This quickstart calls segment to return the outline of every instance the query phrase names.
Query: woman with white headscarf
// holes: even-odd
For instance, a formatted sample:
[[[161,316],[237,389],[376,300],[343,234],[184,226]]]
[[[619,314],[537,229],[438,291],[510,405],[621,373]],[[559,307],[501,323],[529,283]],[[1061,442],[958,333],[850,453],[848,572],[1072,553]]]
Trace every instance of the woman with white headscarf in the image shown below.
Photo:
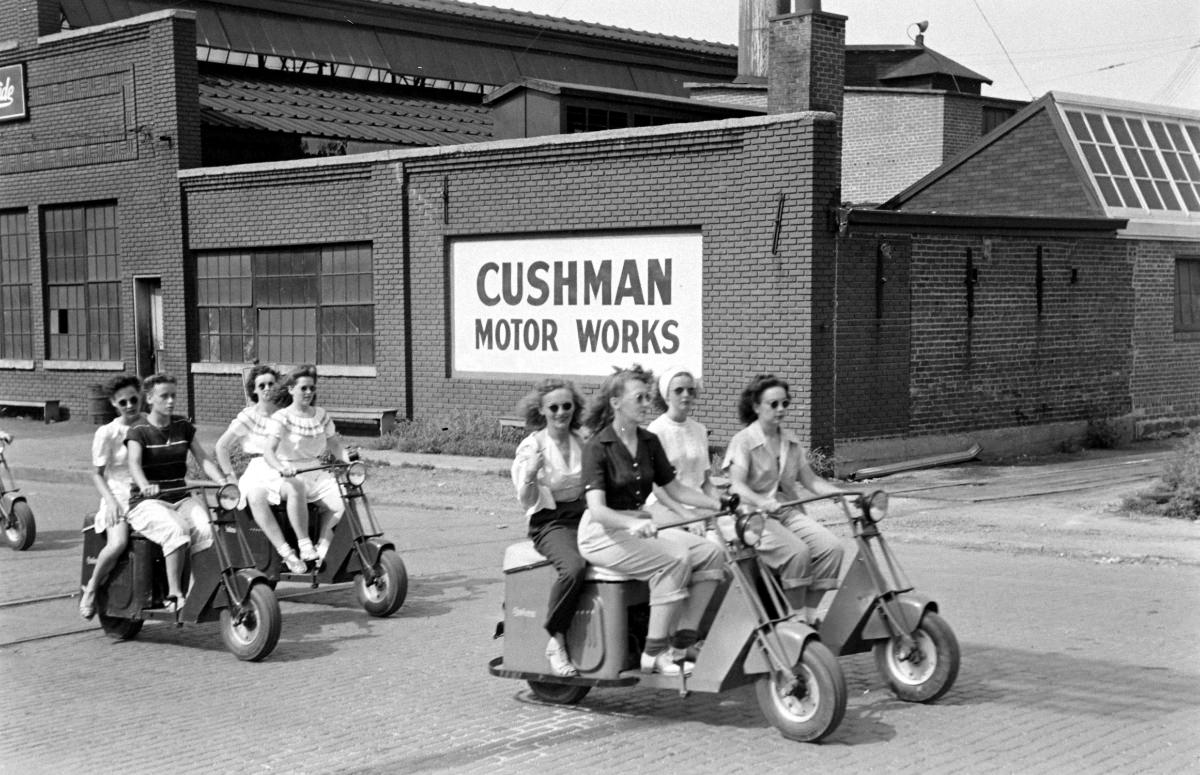
[[[657,389],[668,409],[650,423],[646,428],[657,435],[680,481],[714,496],[715,490],[710,481],[710,459],[707,427],[690,417],[698,397],[698,385],[693,375],[686,367],[674,366],[667,369],[658,377]],[[647,503],[647,509],[659,520],[668,520],[674,514],[682,518],[692,517],[691,507],[680,504],[658,489]],[[691,530],[699,534],[703,533],[703,523],[695,523]]]

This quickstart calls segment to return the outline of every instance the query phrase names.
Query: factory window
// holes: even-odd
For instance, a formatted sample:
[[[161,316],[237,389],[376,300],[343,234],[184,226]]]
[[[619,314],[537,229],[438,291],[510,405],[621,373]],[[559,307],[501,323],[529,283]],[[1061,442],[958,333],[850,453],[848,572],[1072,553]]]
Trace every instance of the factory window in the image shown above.
[[[1177,257],[1175,264],[1175,331],[1180,332],[1200,332],[1200,256]]]
[[[33,316],[27,214],[24,210],[0,212],[0,358],[17,359],[33,359]]]
[[[681,118],[639,113],[632,113],[622,110],[613,110],[575,105],[570,105],[565,108],[563,133],[589,132],[632,127],[644,127],[679,122]]]
[[[121,359],[120,274],[118,256],[117,207],[115,203],[45,208],[42,212],[42,240],[44,260],[47,308],[47,358],[54,359],[111,361]]]
[[[208,362],[249,362],[371,365],[374,361],[374,335],[372,253],[370,245],[357,244],[198,253],[197,257],[197,298],[199,310],[200,360]]]

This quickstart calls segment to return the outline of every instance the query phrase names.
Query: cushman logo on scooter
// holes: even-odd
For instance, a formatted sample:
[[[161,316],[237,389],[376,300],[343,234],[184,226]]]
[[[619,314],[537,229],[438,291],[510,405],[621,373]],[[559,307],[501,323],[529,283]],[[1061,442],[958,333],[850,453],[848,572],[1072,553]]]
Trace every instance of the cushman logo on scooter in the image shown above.
[[[533,619],[537,618],[537,612],[538,611],[526,608],[515,607],[512,612],[513,617],[529,618]]]

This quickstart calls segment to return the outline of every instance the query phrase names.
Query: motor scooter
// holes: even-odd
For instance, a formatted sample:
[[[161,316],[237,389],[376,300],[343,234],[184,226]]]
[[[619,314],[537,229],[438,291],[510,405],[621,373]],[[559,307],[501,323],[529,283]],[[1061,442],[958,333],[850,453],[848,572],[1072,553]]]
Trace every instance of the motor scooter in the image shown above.
[[[239,510],[235,517],[247,538],[257,568],[264,573],[273,586],[279,581],[304,582],[315,588],[322,584],[353,582],[357,599],[366,612],[377,617],[388,617],[401,607],[406,597],[408,580],[405,566],[391,541],[383,537],[362,487],[367,476],[365,463],[356,460],[350,463],[338,463],[301,469],[305,471],[327,469],[335,471],[345,506],[345,513],[334,529],[332,542],[321,567],[310,561],[306,573],[292,573],[287,569],[277,551],[246,509]],[[274,507],[277,522],[292,548],[296,549],[296,541],[284,505]],[[319,530],[319,506],[310,505],[309,536],[315,541]]]
[[[960,651],[954,632],[940,615],[938,604],[930,598],[917,593],[879,529],[879,523],[887,513],[887,495],[881,490],[868,495],[861,493],[804,498],[784,505],[793,506],[829,498],[838,499],[850,525],[856,552],[819,627],[821,641],[837,656],[873,651],[877,668],[897,698],[911,702],[932,702],[945,694],[953,685],[960,666]]]
[[[254,567],[253,557],[234,517],[240,496],[236,486],[210,483],[161,490],[160,495],[183,492],[205,499],[213,534],[213,546],[189,556],[191,583],[182,609],[166,608],[167,588],[165,563],[160,546],[137,533],[131,535],[129,545],[97,593],[96,605],[101,627],[112,638],[123,641],[137,636],[146,620],[169,621],[179,626],[218,620],[226,648],[242,661],[259,661],[269,655],[277,643],[281,626],[281,615],[277,599],[265,575]],[[90,517],[85,521],[81,584],[86,585],[93,572],[97,555],[107,540],[95,531]],[[190,576],[185,566],[184,579]]]
[[[36,523],[32,510],[25,497],[20,493],[5,456],[5,444],[0,441],[0,517],[6,542],[16,551],[26,550],[34,543],[36,536]]]
[[[571,704],[579,702],[593,687],[643,687],[678,690],[684,697],[690,692],[721,693],[754,682],[760,710],[786,739],[815,743],[835,730],[843,718],[847,700],[846,682],[836,659],[811,626],[791,607],[776,577],[760,560],[756,551],[766,521],[762,512],[737,513],[729,509],[670,524],[670,528],[716,518],[728,579],[717,589],[701,627],[704,641],[690,675],[643,674],[637,663],[644,644],[649,609],[647,584],[604,568],[590,567],[574,619],[566,635],[568,650],[580,676],[563,678],[549,673],[544,651],[547,636],[542,626],[555,571],[527,540],[507,547],[504,564],[505,587],[503,655],[488,663],[492,675],[526,680],[535,697],[550,703]]]

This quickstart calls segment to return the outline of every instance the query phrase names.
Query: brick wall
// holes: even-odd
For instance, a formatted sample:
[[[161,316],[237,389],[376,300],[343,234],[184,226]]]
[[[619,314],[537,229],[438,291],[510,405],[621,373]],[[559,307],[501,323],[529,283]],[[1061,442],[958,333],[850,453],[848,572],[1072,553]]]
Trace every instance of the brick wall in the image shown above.
[[[122,322],[121,368],[131,372],[135,369],[133,298],[134,275],[162,276],[167,355],[164,368],[181,376],[187,373],[184,282],[178,267],[182,264],[181,207],[175,175],[181,157],[198,159],[198,138],[180,130],[180,90],[195,82],[195,18],[189,13],[159,13],[97,31],[49,35],[18,50],[0,51],[0,63],[27,61],[30,120],[0,125],[0,209],[20,209],[28,213],[35,307],[35,368],[0,368],[0,395],[16,398],[58,398],[74,417],[87,416],[90,385],[102,382],[121,370],[45,370],[46,340],[39,289],[44,287],[39,221],[40,207],[113,201],[117,202]],[[199,126],[198,109],[193,96],[188,122]],[[181,380],[182,405],[186,405],[187,383]]]
[[[1141,240],[1130,244],[1133,266],[1133,280],[1137,295],[1132,338],[1133,346],[1132,410],[1137,431],[1142,434],[1173,430],[1185,425],[1200,426],[1200,335],[1193,332],[1174,332],[1175,262],[1178,256],[1200,256],[1200,245],[1192,243]]]
[[[1044,111],[1039,111],[937,180],[903,203],[905,210],[954,212],[964,214],[1011,215],[1043,215],[1093,217],[1103,215],[1103,211],[1092,200],[1072,165],[1071,158],[1060,144],[1050,118]],[[1031,184],[1030,175],[1037,175]]]
[[[1131,338],[1135,317],[1132,244],[1118,240],[944,233],[882,234],[843,239],[839,264],[838,439],[951,434],[1053,422],[1122,417],[1131,412],[1130,385],[1136,371]],[[893,245],[893,257],[885,261],[884,318],[874,321],[875,252],[880,241]],[[974,288],[974,315],[969,317],[966,282],[968,249],[979,279]],[[1042,311],[1037,306],[1037,248],[1042,252]],[[907,379],[907,407],[902,391]],[[908,268],[903,266],[908,241]]]
[[[848,90],[845,98],[843,138],[842,200],[853,203],[884,202],[938,167],[943,162],[943,94],[935,92],[892,92],[881,90]]]
[[[698,418],[709,425],[720,444],[737,430],[735,399],[751,374],[775,371],[792,381],[797,403],[822,416],[815,427],[802,409],[792,426],[804,436],[832,433],[832,365],[813,369],[813,352],[832,353],[833,236],[826,215],[837,187],[837,132],[827,113],[794,115],[494,143],[443,150],[388,153],[364,161],[340,160],[236,168],[182,177],[188,205],[189,247],[196,250],[368,239],[374,245],[377,377],[322,377],[322,402],[411,406],[415,417],[441,420],[466,409],[496,416],[510,414],[532,380],[448,377],[447,240],[474,235],[584,234],[615,229],[700,228],[704,242],[705,396]],[[198,417],[220,421],[242,404],[237,375],[197,375]],[[785,196],[777,251],[773,251],[780,195]],[[403,285],[406,255],[411,305],[406,306]],[[615,365],[635,362],[636,354],[610,356]]]

